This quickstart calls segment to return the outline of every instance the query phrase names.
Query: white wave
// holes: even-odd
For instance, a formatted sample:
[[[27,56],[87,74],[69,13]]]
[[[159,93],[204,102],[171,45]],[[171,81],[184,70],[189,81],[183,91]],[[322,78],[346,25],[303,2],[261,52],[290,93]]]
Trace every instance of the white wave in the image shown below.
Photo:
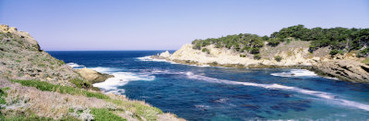
[[[157,59],[153,58],[150,56],[145,56],[143,57],[138,57],[137,59],[141,61],[150,61],[163,62],[171,62],[164,59]]]
[[[369,105],[353,101],[351,101],[343,99],[339,99],[338,96],[333,95],[329,93],[318,91],[309,90],[303,89],[296,87],[286,86],[278,84],[262,84],[247,82],[239,82],[227,80],[220,79],[208,77],[200,75],[196,75],[191,72],[187,72],[186,74],[188,78],[193,79],[195,79],[209,82],[214,83],[222,83],[227,84],[238,85],[251,86],[264,88],[269,89],[278,89],[282,90],[291,91],[299,93],[317,97],[329,100],[331,104],[332,103],[333,103],[345,106],[356,108],[364,110],[369,111]]]
[[[80,65],[76,63],[70,62],[72,63],[67,63],[67,65],[73,68],[81,68],[86,67],[84,65]]]
[[[317,73],[316,75],[314,72],[304,69],[291,69],[291,71],[290,72],[274,73],[270,74],[274,76],[287,77],[317,77]]]
[[[148,75],[138,74],[127,72],[116,72],[111,74],[115,76],[113,78],[109,78],[103,82],[93,84],[94,87],[97,87],[108,93],[111,92],[111,93],[115,93],[119,94],[120,93],[124,93],[124,90],[120,89],[118,89],[118,87],[126,85],[129,81],[139,81],[137,80],[144,81],[151,81],[155,79],[155,76]]]
[[[88,69],[92,69],[101,73],[106,73],[111,74],[118,71],[121,71],[122,69],[115,68],[103,67],[92,67]]]
[[[178,63],[171,61],[169,61],[165,59],[159,59],[153,58],[150,56],[146,56],[142,57],[138,57],[137,59],[141,61],[146,61],[161,62],[165,62],[173,64],[185,65],[189,66],[202,67],[212,67],[209,65],[201,65],[187,64]]]

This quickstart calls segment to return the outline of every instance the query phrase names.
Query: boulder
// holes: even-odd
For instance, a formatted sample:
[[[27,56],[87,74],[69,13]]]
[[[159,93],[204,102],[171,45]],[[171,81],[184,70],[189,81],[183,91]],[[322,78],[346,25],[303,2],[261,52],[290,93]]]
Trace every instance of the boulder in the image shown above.
[[[76,69],[76,72],[80,74],[81,76],[87,80],[92,83],[95,83],[102,82],[109,78],[114,77],[113,75],[105,74],[98,72],[92,69],[84,68],[80,69]]]
[[[159,57],[166,58],[170,57],[172,55],[168,52],[170,51],[166,51],[162,53],[159,55]]]
[[[323,61],[319,63],[313,67],[314,70],[324,75],[333,76],[331,77],[336,77],[343,80],[352,82],[369,83],[369,66],[357,61],[353,60],[349,60],[345,59],[347,60],[339,60]]]

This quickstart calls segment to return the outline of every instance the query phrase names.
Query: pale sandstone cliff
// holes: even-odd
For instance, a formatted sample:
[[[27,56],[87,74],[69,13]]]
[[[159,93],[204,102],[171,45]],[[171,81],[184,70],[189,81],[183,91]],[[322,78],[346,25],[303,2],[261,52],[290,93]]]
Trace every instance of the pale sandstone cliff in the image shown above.
[[[213,45],[202,47],[208,49],[210,53],[204,52],[201,50],[193,49],[193,44],[186,44],[172,54],[170,54],[167,52],[160,54],[157,56],[152,56],[152,58],[160,58],[179,63],[199,65],[226,66],[233,67],[269,68],[267,67],[290,67],[305,68],[310,69],[317,72],[322,75],[336,77],[342,80],[354,82],[362,82],[369,83],[369,71],[368,66],[364,64],[359,62],[361,59],[355,57],[355,54],[349,53],[342,55],[337,55],[333,57],[329,56],[330,49],[326,47],[327,48],[321,48],[317,50],[312,53],[309,52],[309,48],[310,42],[304,41],[292,41],[289,43],[282,43],[275,47],[268,46],[264,46],[261,50],[260,54],[262,58],[258,60],[253,58],[254,55],[246,53],[240,53],[233,50],[228,49],[224,48],[217,48]],[[282,60],[278,62],[273,58],[277,56],[282,57]],[[239,55],[246,55],[246,57],[242,57]]]
[[[246,57],[240,57],[241,54],[235,51],[223,48],[215,48],[214,45],[210,45],[203,48],[210,50],[210,53],[206,53],[192,48],[194,46],[191,44],[187,44],[183,46],[178,50],[171,55],[162,56],[161,53],[159,57],[165,58],[174,61],[187,61],[196,62],[196,64],[203,65],[215,63],[222,65],[226,65],[230,64],[233,65],[256,66],[260,65],[281,66],[310,66],[325,58],[324,56],[320,56],[313,57],[313,55],[308,52],[308,43],[299,41],[294,41],[288,44],[282,44],[276,47],[265,47],[261,49],[261,59],[259,60],[253,59],[253,55],[249,54],[246,54]],[[279,62],[274,59],[275,56],[281,56],[283,59]],[[291,45],[298,45],[293,47],[288,47]]]

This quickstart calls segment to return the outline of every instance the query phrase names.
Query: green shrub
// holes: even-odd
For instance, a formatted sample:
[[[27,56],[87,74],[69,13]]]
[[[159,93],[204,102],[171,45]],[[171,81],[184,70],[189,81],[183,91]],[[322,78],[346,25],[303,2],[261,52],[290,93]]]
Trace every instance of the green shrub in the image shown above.
[[[77,79],[79,78],[73,78],[75,79],[71,79],[70,82],[77,86],[79,88],[83,88],[87,89],[92,87],[92,84],[89,82],[85,80]]]
[[[366,48],[360,51],[359,52],[357,56],[360,57],[365,57],[369,56],[369,47]]]
[[[244,54],[240,54],[240,57],[246,57],[246,55]]]
[[[255,54],[254,57],[254,59],[259,60],[261,59],[261,55],[259,54]]]
[[[274,47],[278,45],[279,45],[280,41],[280,39],[278,38],[271,38],[273,39],[269,39],[268,44],[270,46]]]
[[[260,48],[252,48],[251,53],[252,54],[256,54],[260,53]]]
[[[280,56],[275,56],[274,59],[278,62],[280,62],[283,58]]]
[[[108,99],[110,98],[106,95],[101,93],[87,91],[85,90],[72,87],[68,86],[54,85],[46,82],[33,80],[10,80],[13,82],[19,83],[23,85],[24,86],[34,87],[40,90],[45,91],[51,91],[56,92],[69,94],[74,95],[81,95],[89,97],[94,97],[100,99]]]
[[[0,104],[6,104],[6,100],[5,99],[7,96],[6,90],[9,90],[9,87],[4,87],[6,88],[1,88],[0,91]],[[0,108],[1,110],[1,106]]]
[[[203,47],[202,52],[204,52],[208,54],[210,54],[210,50],[206,48],[204,48]]]
[[[334,49],[335,50],[331,50],[329,54],[332,56],[338,54],[340,52],[338,50]]]
[[[118,116],[106,109],[104,109],[92,108],[91,110],[91,114],[95,115],[94,116],[95,121],[125,121],[127,120],[123,118],[119,116]]]

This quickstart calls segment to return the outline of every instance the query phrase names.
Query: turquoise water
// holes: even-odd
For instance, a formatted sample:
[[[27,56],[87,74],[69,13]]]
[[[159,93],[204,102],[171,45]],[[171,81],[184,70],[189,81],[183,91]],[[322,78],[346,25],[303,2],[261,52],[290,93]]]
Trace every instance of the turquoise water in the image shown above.
[[[243,69],[211,67],[198,67],[172,63],[161,60],[153,60],[145,57],[149,55],[154,55],[163,51],[53,51],[49,54],[64,61],[75,68],[85,67],[94,69],[98,71],[115,75],[115,78],[110,78],[106,82],[93,84],[106,92],[109,92],[125,95],[132,99],[143,100],[161,109],[165,112],[170,112],[175,114],[182,118],[193,121],[203,121],[212,120],[216,121],[239,120],[251,120],[255,119],[266,120],[363,120],[369,119],[369,85],[346,82],[320,77],[309,71],[298,69]]]

